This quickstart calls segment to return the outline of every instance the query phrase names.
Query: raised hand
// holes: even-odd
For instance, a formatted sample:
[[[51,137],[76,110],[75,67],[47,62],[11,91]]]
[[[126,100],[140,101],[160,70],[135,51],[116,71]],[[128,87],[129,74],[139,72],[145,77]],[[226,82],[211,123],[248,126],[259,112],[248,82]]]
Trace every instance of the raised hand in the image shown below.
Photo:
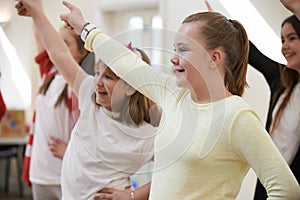
[[[283,5],[297,16],[297,17],[300,21],[300,0],[280,0]]]
[[[75,7],[74,5],[69,2],[65,1],[63,1],[63,5],[67,7],[70,11],[70,13],[66,14],[64,14],[60,15],[61,20],[63,20],[68,27],[74,29],[74,30],[76,34],[80,34],[83,27],[86,22],[79,8]]]
[[[40,1],[38,0],[18,0],[15,6],[15,7],[17,10],[18,15],[23,16],[33,16],[38,12],[42,10],[41,8]]]

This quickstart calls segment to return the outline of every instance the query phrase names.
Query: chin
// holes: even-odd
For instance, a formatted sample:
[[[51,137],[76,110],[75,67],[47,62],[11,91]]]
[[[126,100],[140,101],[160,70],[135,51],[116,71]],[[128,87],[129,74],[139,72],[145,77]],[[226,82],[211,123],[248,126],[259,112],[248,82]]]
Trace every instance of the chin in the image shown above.
[[[182,87],[182,80],[177,78],[176,80],[176,84],[178,87]]]
[[[98,98],[96,98],[95,102],[97,103],[95,104],[102,105],[103,107],[104,103],[103,100],[102,100]]]
[[[287,65],[287,68],[298,71],[299,73],[300,63],[296,63],[290,62],[291,63],[287,63],[286,67]]]
[[[180,79],[178,80],[177,78],[176,84],[178,87],[183,88],[188,88],[188,83],[184,80]]]

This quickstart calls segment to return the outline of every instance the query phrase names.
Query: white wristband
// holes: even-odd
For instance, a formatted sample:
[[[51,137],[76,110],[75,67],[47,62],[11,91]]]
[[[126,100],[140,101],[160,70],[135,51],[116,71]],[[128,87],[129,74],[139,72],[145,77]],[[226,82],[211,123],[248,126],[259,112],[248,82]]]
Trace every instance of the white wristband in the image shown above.
[[[134,200],[135,198],[134,190],[131,190],[131,200]]]
[[[96,26],[94,24],[88,23],[83,26],[85,27],[83,27],[80,35],[83,42],[84,41],[85,43],[87,35],[94,29],[96,29]]]

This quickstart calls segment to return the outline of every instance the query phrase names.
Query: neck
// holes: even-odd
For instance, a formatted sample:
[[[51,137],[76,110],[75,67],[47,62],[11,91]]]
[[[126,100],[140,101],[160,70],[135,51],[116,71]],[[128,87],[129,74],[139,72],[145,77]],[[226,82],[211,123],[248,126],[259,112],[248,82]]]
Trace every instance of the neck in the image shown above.
[[[232,95],[225,87],[223,82],[222,80],[216,81],[218,80],[215,80],[210,83],[207,82],[207,83],[208,84],[200,86],[199,84],[194,86],[191,92],[192,99],[197,103],[209,103],[218,101],[223,99],[227,97]]]

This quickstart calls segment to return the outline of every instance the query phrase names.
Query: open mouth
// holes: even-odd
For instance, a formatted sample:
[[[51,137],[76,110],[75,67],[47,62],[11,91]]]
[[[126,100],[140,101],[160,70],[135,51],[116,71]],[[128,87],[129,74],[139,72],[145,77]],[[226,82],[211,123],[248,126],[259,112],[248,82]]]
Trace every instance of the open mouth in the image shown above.
[[[107,95],[107,92],[101,91],[97,91],[95,92],[99,95],[97,96],[103,96]]]
[[[173,70],[176,75],[179,75],[184,73],[185,71],[185,69],[180,67],[174,67],[174,69]]]

